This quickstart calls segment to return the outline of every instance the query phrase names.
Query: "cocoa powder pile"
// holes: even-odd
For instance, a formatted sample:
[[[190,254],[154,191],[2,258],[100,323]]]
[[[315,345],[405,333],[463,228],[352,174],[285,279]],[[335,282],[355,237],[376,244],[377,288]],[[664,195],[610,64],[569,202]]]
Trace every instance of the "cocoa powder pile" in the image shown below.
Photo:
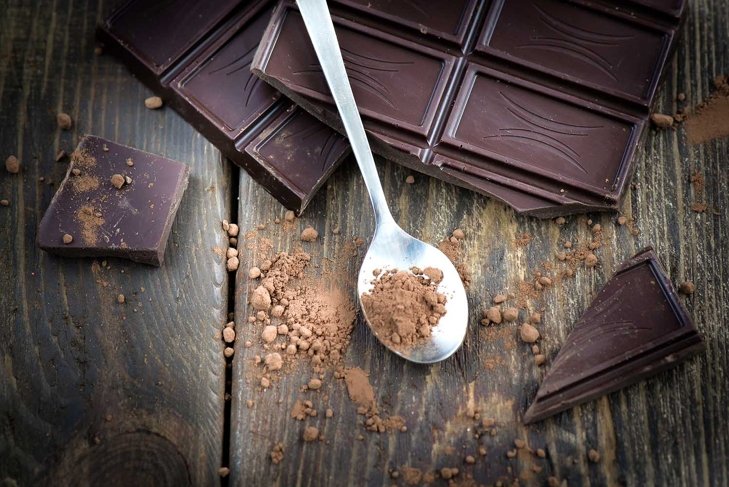
[[[714,93],[706,100],[699,105],[689,114],[685,123],[685,127],[688,140],[691,144],[699,144],[716,138],[729,136],[729,77],[725,76],[717,76],[714,81]]]
[[[446,295],[437,292],[437,285],[442,279],[442,271],[432,268],[421,269],[413,268],[409,271],[389,270],[377,274],[372,291],[362,295],[361,302],[368,320],[378,338],[391,347],[398,349],[409,349],[425,341],[446,311],[445,305]]]
[[[286,362],[299,357],[308,357],[317,372],[326,364],[335,364],[340,361],[349,342],[354,320],[354,308],[350,299],[343,292],[325,288],[322,283],[310,283],[304,279],[304,271],[311,259],[309,254],[298,249],[292,253],[281,252],[248,272],[255,287],[250,296],[250,303],[254,311],[248,320],[259,326],[260,336],[268,353],[260,361],[265,367],[261,385],[270,384],[269,372],[280,370]]]

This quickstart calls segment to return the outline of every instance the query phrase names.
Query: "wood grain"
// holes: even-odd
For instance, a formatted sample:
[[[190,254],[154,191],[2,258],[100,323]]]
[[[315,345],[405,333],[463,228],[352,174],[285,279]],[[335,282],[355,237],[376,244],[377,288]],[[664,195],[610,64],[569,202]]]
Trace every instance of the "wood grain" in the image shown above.
[[[24,163],[21,175],[0,174],[0,197],[9,199],[12,206],[0,209],[0,432],[0,484],[9,485],[211,485],[217,483],[222,453],[224,368],[219,330],[227,314],[227,276],[221,258],[212,251],[227,244],[218,223],[229,214],[229,169],[212,146],[170,110],[148,111],[142,101],[151,94],[111,57],[94,55],[94,28],[108,10],[102,2],[61,0],[53,2],[0,1],[0,144],[2,159],[13,152]],[[37,225],[68,165],[53,161],[58,148],[71,152],[81,134],[91,133],[191,164],[190,183],[173,227],[164,266],[159,269],[113,259],[107,261],[57,258],[43,253],[34,245]],[[75,121],[72,131],[60,132],[54,120],[58,111],[67,111]],[[115,302],[118,293],[126,294],[126,305]]]
[[[260,263],[261,248],[241,249],[241,270],[237,279],[236,308],[239,336],[234,364],[231,460],[231,482],[236,485],[403,485],[403,480],[390,478],[389,471],[407,465],[427,471],[453,465],[482,485],[519,478],[522,485],[544,485],[551,474],[573,485],[640,485],[729,486],[729,424],[726,413],[729,402],[728,301],[729,236],[726,212],[729,205],[729,140],[717,140],[698,146],[688,146],[683,129],[649,133],[638,159],[635,186],[627,196],[621,213],[633,220],[638,236],[616,223],[616,215],[597,214],[568,218],[566,226],[519,216],[503,205],[424,176],[417,176],[414,186],[403,184],[408,172],[391,164],[378,165],[395,218],[412,234],[434,243],[458,226],[466,232],[466,263],[474,277],[469,293],[471,324],[463,348],[452,358],[431,368],[409,364],[384,351],[359,318],[344,363],[368,370],[382,410],[407,418],[408,433],[366,433],[341,382],[327,376],[322,392],[300,392],[311,373],[307,365],[286,374],[266,392],[256,384],[261,372],[252,359],[262,353],[257,326],[247,324],[248,267]],[[653,245],[673,281],[693,280],[698,291],[684,302],[708,344],[706,353],[658,376],[527,428],[519,422],[543,375],[580,314],[620,263],[645,245]],[[275,252],[299,247],[298,234],[309,223],[323,235],[320,243],[304,246],[321,266],[340,265],[342,279],[331,284],[352,292],[359,259],[350,257],[347,241],[355,236],[370,237],[373,225],[369,204],[355,166],[349,162],[335,174],[291,231],[272,223],[284,210],[243,174],[240,181],[239,223],[244,231],[267,224],[256,236],[270,239]],[[686,28],[658,100],[657,111],[674,113],[677,93],[685,92],[689,108],[709,95],[714,75],[729,72],[729,4],[720,0],[691,1]],[[547,355],[547,366],[538,370],[527,346],[516,339],[516,324],[489,329],[477,325],[480,313],[497,291],[518,292],[518,283],[537,271],[555,273],[560,264],[554,257],[565,239],[587,243],[591,235],[587,219],[602,225],[605,245],[597,251],[601,263],[594,269],[579,267],[575,278],[562,281],[528,303],[529,309],[542,310],[541,346]],[[696,170],[706,178],[706,202],[718,211],[699,214],[689,210],[696,197],[689,180]],[[496,436],[474,437],[476,421],[467,416],[474,409],[497,420]],[[287,415],[298,398],[312,400],[320,415],[301,423]],[[505,455],[516,437],[525,440],[531,448],[545,448],[545,460],[521,450],[513,460]],[[317,425],[327,440],[325,444],[302,442],[304,425]],[[278,441],[284,444],[285,460],[273,466],[268,453]],[[601,452],[601,461],[592,464],[586,456],[591,447]],[[522,248],[513,242],[526,232],[534,239]],[[465,455],[476,455],[476,465],[464,465]],[[488,449],[485,458],[475,453],[479,443]],[[335,410],[333,419],[322,418],[327,406]],[[251,349],[240,346],[245,339],[253,342]],[[331,233],[339,225],[341,235]]]

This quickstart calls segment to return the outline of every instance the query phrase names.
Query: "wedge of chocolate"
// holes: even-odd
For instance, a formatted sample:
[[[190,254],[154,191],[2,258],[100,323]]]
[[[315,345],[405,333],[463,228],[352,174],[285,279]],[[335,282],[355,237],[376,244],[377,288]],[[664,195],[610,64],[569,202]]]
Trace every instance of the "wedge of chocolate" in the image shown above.
[[[166,246],[174,218],[188,183],[189,168],[185,164],[93,136],[87,136],[82,139],[72,157],[67,174],[41,220],[37,241],[40,248],[50,253],[68,257],[118,257],[156,266],[162,265]]]
[[[522,418],[525,424],[541,420],[582,403],[635,383],[674,366],[691,355],[704,349],[703,342],[655,255],[652,248],[648,247],[623,264],[602,289],[575,326],[562,347],[540,387],[533,403]]]

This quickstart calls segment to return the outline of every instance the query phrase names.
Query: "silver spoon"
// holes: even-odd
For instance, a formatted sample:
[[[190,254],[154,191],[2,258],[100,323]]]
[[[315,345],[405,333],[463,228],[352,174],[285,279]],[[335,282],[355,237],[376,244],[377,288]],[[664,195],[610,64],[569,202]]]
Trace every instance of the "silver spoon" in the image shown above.
[[[375,214],[376,227],[374,237],[365,257],[358,277],[358,294],[361,302],[362,295],[372,290],[375,278],[374,270],[402,269],[436,267],[444,273],[437,291],[446,295],[446,314],[442,316],[427,342],[411,349],[398,350],[388,347],[395,353],[408,360],[419,363],[433,363],[446,359],[460,347],[465,336],[468,316],[468,305],[464,286],[454,265],[441,251],[411,236],[401,229],[394,220],[389,210],[361,119],[358,112],[332,22],[325,0],[297,0],[300,11],[343,123],[347,135],[365,182]],[[377,337],[377,332],[371,325],[362,306],[367,322]],[[378,336],[379,340],[387,347],[382,337]]]

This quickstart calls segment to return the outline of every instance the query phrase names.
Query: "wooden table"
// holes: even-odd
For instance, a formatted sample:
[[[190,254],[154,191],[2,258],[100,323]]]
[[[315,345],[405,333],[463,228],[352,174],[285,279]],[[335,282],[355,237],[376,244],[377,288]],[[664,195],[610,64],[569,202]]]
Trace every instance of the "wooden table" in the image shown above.
[[[102,2],[24,2],[0,0],[0,157],[15,153],[24,165],[19,177],[0,171],[0,195],[12,204],[0,209],[0,477],[1,485],[214,485],[220,483],[218,468],[231,466],[223,485],[403,485],[403,478],[390,478],[391,469],[459,467],[462,486],[519,480],[524,485],[545,485],[548,475],[567,480],[569,485],[648,485],[725,486],[729,484],[729,231],[726,213],[729,203],[728,139],[688,146],[683,130],[650,132],[638,159],[636,176],[621,211],[641,229],[637,236],[615,223],[616,215],[604,214],[569,218],[566,226],[519,216],[502,204],[420,175],[413,186],[403,183],[409,172],[389,163],[378,166],[395,216],[405,229],[436,243],[457,226],[465,231],[465,263],[474,276],[468,292],[472,318],[463,348],[450,360],[427,367],[408,364],[382,349],[359,318],[343,364],[368,370],[381,409],[406,418],[408,433],[366,433],[341,381],[328,377],[317,396],[299,391],[311,374],[306,366],[286,375],[265,393],[258,388],[253,357],[261,352],[254,327],[247,325],[248,268],[261,258],[257,251],[241,246],[241,272],[229,275],[215,249],[227,246],[219,221],[237,221],[245,232],[264,222],[275,252],[298,247],[298,230],[312,224],[324,237],[309,248],[321,273],[327,258],[341,261],[354,236],[370,237],[373,224],[362,182],[351,161],[338,170],[290,232],[271,222],[285,210],[245,174],[221,158],[216,149],[171,110],[148,111],[141,102],[150,93],[112,58],[94,55],[94,26],[110,8]],[[519,422],[544,373],[578,316],[621,261],[651,243],[674,281],[693,280],[698,292],[684,301],[706,341],[707,352],[665,373],[527,428]],[[192,179],[174,225],[164,267],[157,269],[113,259],[82,260],[53,258],[35,247],[36,227],[67,167],[53,160],[58,149],[71,150],[82,133],[92,133],[190,163]],[[580,268],[575,278],[543,293],[530,307],[545,310],[541,328],[548,366],[537,369],[527,347],[516,340],[516,325],[503,325],[497,332],[478,325],[480,312],[496,292],[510,290],[553,258],[563,239],[588,239],[587,217],[603,226],[606,245],[598,251],[600,265],[593,270]],[[693,0],[684,33],[660,94],[657,109],[672,114],[677,93],[686,92],[689,107],[710,95],[713,76],[729,72],[729,3],[723,0]],[[226,367],[219,330],[233,311],[240,331],[234,360]],[[706,202],[717,212],[695,213],[688,208],[695,197],[689,177],[697,172],[706,178]],[[296,398],[312,398],[321,414],[304,422],[293,421],[288,414]],[[496,435],[474,438],[473,409],[496,420]],[[505,455],[516,437],[547,452],[543,460],[521,449],[513,460]],[[300,437],[305,424],[318,424],[328,442],[304,444]],[[70,132],[58,131],[54,117],[58,111],[70,112],[76,123]],[[285,461],[273,466],[268,454],[277,442],[284,443]],[[481,444],[488,450],[472,467],[463,460]],[[585,455],[591,447],[601,452],[601,461],[592,464]],[[344,261],[353,276],[361,255]],[[513,244],[525,232],[534,238],[526,246]],[[352,278],[335,283],[352,294]],[[322,418],[326,406],[336,411],[333,419]],[[126,294],[127,304],[116,303],[118,293]],[[255,341],[251,349],[241,346],[244,339]]]

